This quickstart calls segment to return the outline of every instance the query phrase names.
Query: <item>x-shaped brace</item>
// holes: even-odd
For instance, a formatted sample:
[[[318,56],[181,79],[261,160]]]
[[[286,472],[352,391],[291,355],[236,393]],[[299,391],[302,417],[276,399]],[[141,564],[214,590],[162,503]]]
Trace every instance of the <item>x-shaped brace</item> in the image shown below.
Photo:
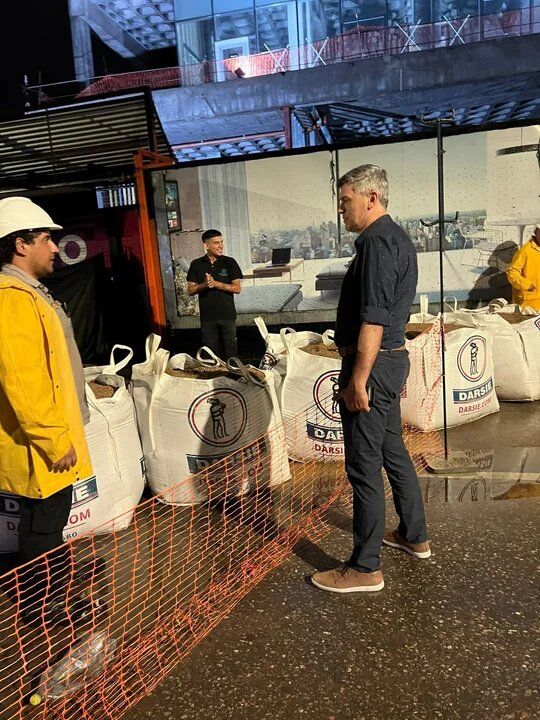
[[[326,65],[326,63],[322,57],[322,54],[328,42],[329,38],[327,37],[324,41],[319,51],[314,47],[313,43],[306,38],[306,42],[311,48],[315,54],[315,58],[311,64],[311,68],[315,66],[318,60],[324,65]]]
[[[270,49],[266,43],[263,45],[270,54],[273,59],[275,64],[274,68],[275,72],[285,72],[285,68],[283,64],[284,58],[290,47],[289,44],[282,50],[279,56]]]
[[[443,18],[450,27],[455,34],[450,43],[450,47],[458,37],[462,44],[466,44],[464,40],[461,36],[461,32],[468,21],[471,15],[467,15],[457,30],[455,28],[451,21],[443,14]]]
[[[414,40],[414,36],[416,31],[421,23],[421,19],[420,18],[409,33],[402,27],[396,21],[396,25],[400,30],[406,37],[407,41],[403,48],[401,49],[401,53],[405,52],[410,43],[412,45],[418,50],[422,50],[421,49]]]

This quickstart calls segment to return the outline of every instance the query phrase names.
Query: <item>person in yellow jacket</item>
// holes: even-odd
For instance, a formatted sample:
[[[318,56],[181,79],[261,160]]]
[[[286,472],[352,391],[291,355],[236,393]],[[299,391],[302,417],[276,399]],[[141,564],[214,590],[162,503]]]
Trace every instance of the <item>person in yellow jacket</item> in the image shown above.
[[[540,223],[535,228],[532,238],[521,248],[516,251],[507,272],[508,279],[513,288],[513,302],[523,306],[527,306],[540,312]]]
[[[92,472],[83,424],[88,415],[84,397],[84,383],[81,359],[75,344],[70,322],[60,304],[55,302],[39,279],[52,273],[54,260],[58,250],[49,233],[53,229],[61,229],[44,210],[25,197],[10,197],[0,202],[0,491],[17,495],[20,507],[19,556],[21,564],[33,561],[44,553],[49,553],[46,560],[35,562],[20,570],[22,580],[21,609],[28,614],[41,617],[44,603],[46,612],[53,612],[55,604],[63,605],[69,554],[62,546],[62,531],[68,520],[71,508],[73,483],[90,476]]]

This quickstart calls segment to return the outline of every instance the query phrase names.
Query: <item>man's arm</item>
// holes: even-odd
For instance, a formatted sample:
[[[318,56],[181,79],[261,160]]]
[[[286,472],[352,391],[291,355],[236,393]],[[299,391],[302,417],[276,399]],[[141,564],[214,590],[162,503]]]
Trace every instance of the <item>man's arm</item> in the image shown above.
[[[532,291],[536,289],[533,283],[524,277],[523,272],[525,261],[525,254],[521,248],[514,255],[506,274],[509,282],[514,289],[525,291]]]
[[[215,280],[211,275],[207,275],[207,287],[216,289],[233,294],[239,294],[241,291],[241,286],[240,279],[236,279],[229,283],[223,283]]]
[[[27,292],[16,290],[1,290],[0,351],[0,384],[28,441],[49,459],[53,471],[61,471],[72,467],[76,458],[69,434],[69,428],[56,400],[55,384],[49,369],[49,359],[38,309],[34,300]]]
[[[202,283],[198,283],[189,281],[187,283],[187,289],[188,295],[192,296],[196,295],[205,290],[209,287],[206,282]]]
[[[358,340],[357,351],[352,376],[348,386],[343,392],[342,397],[349,411],[369,412],[370,408],[366,385],[380,348],[384,329],[383,326],[364,322],[361,327]]]

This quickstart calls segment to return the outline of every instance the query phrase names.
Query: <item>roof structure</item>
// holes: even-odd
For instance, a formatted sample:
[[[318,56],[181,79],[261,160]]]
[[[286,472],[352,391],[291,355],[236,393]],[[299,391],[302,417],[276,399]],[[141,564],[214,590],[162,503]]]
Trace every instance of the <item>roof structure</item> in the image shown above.
[[[169,155],[171,151],[148,90],[87,101],[78,101],[60,106],[30,112],[20,118],[0,123],[0,190],[21,189],[30,190],[64,184],[118,177],[133,172],[133,153],[142,148]]]
[[[174,18],[173,3],[169,0],[89,0],[86,11],[85,20],[103,41],[125,56],[136,54],[136,47],[145,50],[155,50],[175,45]],[[131,43],[127,40],[122,41],[122,36],[131,39]],[[115,25],[119,31],[113,30]]]
[[[173,152],[179,162],[195,162],[223,157],[239,157],[279,151],[285,149],[285,136],[282,132],[253,136],[246,136],[242,138],[220,140],[215,142],[202,144],[196,143],[179,146],[173,146]]]
[[[329,103],[294,107],[294,115],[305,132],[321,127],[326,128],[330,144],[352,143],[363,138],[397,138],[428,133],[431,129],[424,123],[453,115],[454,128],[493,128],[500,124],[540,121],[540,73],[526,74],[507,80],[495,80],[479,84],[464,84],[453,87],[449,86],[411,95],[406,93],[369,99],[363,102]]]

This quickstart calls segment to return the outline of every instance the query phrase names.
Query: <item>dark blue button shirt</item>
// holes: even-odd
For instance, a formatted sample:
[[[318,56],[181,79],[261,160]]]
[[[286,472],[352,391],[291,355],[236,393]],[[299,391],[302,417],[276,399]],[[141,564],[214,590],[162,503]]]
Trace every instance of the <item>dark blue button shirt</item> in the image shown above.
[[[341,290],[336,319],[335,342],[338,348],[356,344],[362,322],[384,326],[381,348],[392,349],[403,346],[405,328],[415,296],[418,277],[416,250],[407,233],[386,214],[369,226],[355,241],[357,252],[345,276]]]

